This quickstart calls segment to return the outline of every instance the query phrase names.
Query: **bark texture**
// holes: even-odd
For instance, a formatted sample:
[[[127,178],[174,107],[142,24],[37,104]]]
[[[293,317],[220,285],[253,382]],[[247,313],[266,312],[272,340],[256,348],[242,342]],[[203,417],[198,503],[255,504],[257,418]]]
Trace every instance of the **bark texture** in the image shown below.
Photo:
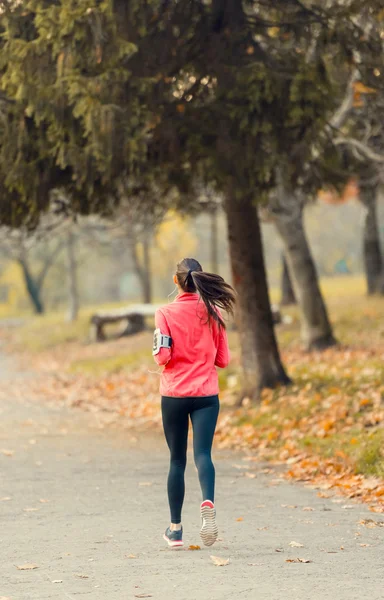
[[[228,233],[234,284],[238,293],[238,326],[241,344],[242,363],[244,378],[243,395],[254,399],[258,397],[261,388],[273,388],[279,385],[290,383],[281,361],[274,330],[273,319],[268,289],[260,226],[257,212],[251,196],[237,199],[230,190],[227,195],[225,205],[228,221]]]
[[[284,253],[282,255],[282,265],[281,288],[281,306],[287,306],[296,304],[296,299],[286,259]]]
[[[302,338],[306,348],[320,350],[325,349],[336,344],[326,306],[320,289],[317,271],[307,238],[303,221],[303,204],[293,192],[280,185],[278,192],[270,202],[270,210],[273,215],[275,225],[283,241],[284,251],[296,298],[301,309],[302,321]]]
[[[19,258],[18,261],[21,267],[26,289],[35,313],[38,314],[44,314],[44,306],[43,302],[41,298],[41,289],[35,280],[30,270],[28,262],[25,258]]]
[[[152,301],[152,286],[151,277],[150,254],[150,244],[149,237],[145,236],[143,240],[142,248],[143,250],[143,255],[142,260],[139,254],[138,247],[138,243],[134,235],[130,239],[130,247],[133,266],[136,274],[140,282],[142,293],[143,302],[149,305]]]
[[[211,257],[211,269],[213,273],[218,273],[219,268],[218,249],[218,209],[219,208],[215,207],[210,211],[211,229],[210,241],[211,253],[210,251]]]
[[[75,240],[73,232],[70,229],[67,234],[66,247],[67,245],[67,267],[68,289],[68,321],[73,322],[77,320],[79,309],[79,296],[77,272],[77,265],[75,244]]]
[[[377,210],[377,189],[365,189],[361,191],[360,199],[366,209],[366,213],[365,218],[363,234],[363,247],[364,263],[367,286],[367,292],[369,296],[376,293],[384,294],[384,262],[381,250]]]

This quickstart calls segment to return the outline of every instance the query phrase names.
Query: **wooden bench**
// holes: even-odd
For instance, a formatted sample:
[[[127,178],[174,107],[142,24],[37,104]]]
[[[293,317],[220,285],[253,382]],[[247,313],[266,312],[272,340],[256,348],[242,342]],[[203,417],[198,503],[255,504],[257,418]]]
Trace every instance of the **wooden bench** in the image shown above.
[[[91,330],[90,335],[91,341],[98,342],[105,341],[107,337],[103,328],[107,325],[126,321],[126,327],[119,333],[117,337],[134,335],[147,329],[146,323],[146,319],[155,317],[155,311],[163,305],[139,304],[130,307],[109,311],[102,311],[91,316]],[[276,325],[283,322],[278,306],[272,306],[274,324]],[[236,329],[234,322],[231,328]]]
[[[104,329],[106,325],[122,322],[126,321],[126,328],[117,336],[120,337],[134,335],[146,329],[146,319],[154,317],[156,310],[162,305],[141,304],[111,311],[103,311],[93,314],[91,318],[91,340],[99,342],[107,339]]]

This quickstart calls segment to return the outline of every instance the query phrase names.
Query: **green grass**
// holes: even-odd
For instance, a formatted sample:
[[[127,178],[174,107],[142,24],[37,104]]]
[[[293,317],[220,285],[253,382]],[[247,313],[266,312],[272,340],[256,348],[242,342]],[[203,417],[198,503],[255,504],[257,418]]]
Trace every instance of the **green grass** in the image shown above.
[[[71,364],[70,371],[74,373],[82,373],[92,375],[99,375],[115,373],[134,368],[136,365],[146,363],[153,365],[152,357],[149,349],[139,351],[108,357],[97,357],[81,360],[77,360]]]
[[[372,432],[356,430],[353,429],[346,433],[336,434],[323,439],[309,436],[304,438],[301,442],[303,449],[309,450],[326,458],[331,458],[340,452],[347,456],[354,464],[356,473],[368,476],[373,475],[373,476],[384,477],[384,431],[383,429]]]
[[[93,313],[102,310],[111,310],[120,308],[128,305],[125,303],[113,303],[100,306],[89,306],[80,310],[78,318],[75,322],[69,323],[66,319],[66,313],[62,312],[46,313],[42,315],[35,315],[25,319],[25,323],[17,331],[17,335],[18,345],[22,346],[25,350],[32,352],[39,352],[57,347],[70,342],[88,343],[90,336],[90,320]]]

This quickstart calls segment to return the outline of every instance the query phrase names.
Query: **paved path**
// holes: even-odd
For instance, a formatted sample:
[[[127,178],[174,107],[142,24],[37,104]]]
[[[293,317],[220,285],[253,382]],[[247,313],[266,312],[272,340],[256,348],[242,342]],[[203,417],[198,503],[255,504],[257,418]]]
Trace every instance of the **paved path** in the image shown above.
[[[319,498],[315,491],[280,481],[276,475],[262,473],[262,467],[243,461],[241,456],[217,453],[218,511],[222,540],[212,549],[172,551],[164,547],[161,537],[167,523],[168,512],[165,494],[167,455],[162,438],[138,436],[122,431],[100,430],[90,414],[39,405],[24,400],[16,402],[0,401],[0,597],[14,600],[49,599],[132,600],[136,597],[151,597],[155,600],[327,600],[384,599],[383,528],[370,529],[358,524],[361,519],[378,519],[365,508],[343,500],[339,503]],[[186,544],[199,544],[199,494],[195,472],[191,460],[188,469],[187,500],[184,517]],[[215,567],[210,560],[211,554],[230,559],[229,566]],[[309,564],[286,563],[287,559],[299,557],[313,561]],[[18,570],[17,566],[33,563],[39,567],[34,570]],[[0,375],[9,372],[9,366],[1,358]],[[290,548],[291,541],[303,544],[304,548]],[[254,472],[257,478],[245,477],[245,471]]]

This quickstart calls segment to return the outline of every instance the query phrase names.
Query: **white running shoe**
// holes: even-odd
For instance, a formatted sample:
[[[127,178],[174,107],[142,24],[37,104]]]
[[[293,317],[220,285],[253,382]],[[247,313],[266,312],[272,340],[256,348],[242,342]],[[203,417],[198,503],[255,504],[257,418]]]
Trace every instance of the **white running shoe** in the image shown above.
[[[218,538],[218,528],[216,522],[216,512],[215,507],[212,501],[206,500],[201,505],[201,512],[202,526],[200,534],[202,540],[205,546],[212,546]]]

